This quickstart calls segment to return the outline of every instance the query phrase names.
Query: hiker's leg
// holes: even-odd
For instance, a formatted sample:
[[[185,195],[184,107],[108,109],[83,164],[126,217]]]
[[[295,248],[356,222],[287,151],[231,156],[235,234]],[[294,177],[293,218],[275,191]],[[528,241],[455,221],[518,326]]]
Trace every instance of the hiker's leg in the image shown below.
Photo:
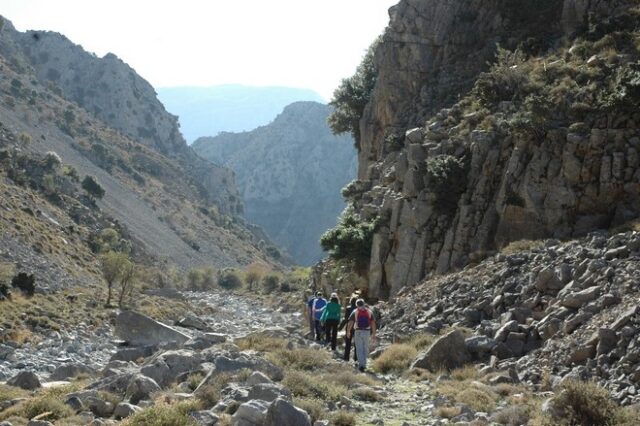
[[[315,320],[314,322],[315,326],[315,339],[316,341],[320,341],[321,339],[321,334],[322,332],[320,322],[319,320]]]
[[[367,359],[369,351],[369,346],[370,332],[369,330],[365,330],[363,334],[364,334],[363,341],[363,348],[361,352],[363,354],[362,358],[359,362],[362,367],[366,368],[367,364]]]
[[[338,323],[340,321],[336,320],[333,320],[331,326],[332,331],[331,340],[331,349],[335,351],[337,346]]]
[[[366,336],[368,332],[367,330],[355,330],[355,339],[356,351],[358,359],[358,364],[360,368],[366,368],[366,354],[365,350],[368,346],[365,340]]]
[[[332,327],[331,329],[330,321],[326,321],[324,326],[325,328],[325,338],[326,342],[332,341],[331,340],[331,333]]]
[[[351,349],[352,341],[353,340],[345,335],[345,341],[344,356],[343,358],[345,361],[349,361]]]

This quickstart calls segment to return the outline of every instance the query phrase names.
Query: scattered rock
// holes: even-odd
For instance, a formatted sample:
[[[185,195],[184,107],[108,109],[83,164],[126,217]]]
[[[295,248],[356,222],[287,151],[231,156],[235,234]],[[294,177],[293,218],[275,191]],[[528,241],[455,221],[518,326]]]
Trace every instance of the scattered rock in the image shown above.
[[[189,340],[189,336],[169,326],[154,320],[142,314],[132,311],[125,311],[120,313],[116,319],[116,324],[115,333],[121,338],[131,345],[145,346],[146,345],[158,345],[170,343],[182,344]]]
[[[41,383],[37,375],[30,371],[22,371],[7,381],[8,385],[21,388],[27,390],[34,390],[42,387]]]
[[[266,416],[265,426],[311,426],[311,420],[309,415],[303,410],[295,406],[290,402],[282,398],[278,398],[269,405]]]

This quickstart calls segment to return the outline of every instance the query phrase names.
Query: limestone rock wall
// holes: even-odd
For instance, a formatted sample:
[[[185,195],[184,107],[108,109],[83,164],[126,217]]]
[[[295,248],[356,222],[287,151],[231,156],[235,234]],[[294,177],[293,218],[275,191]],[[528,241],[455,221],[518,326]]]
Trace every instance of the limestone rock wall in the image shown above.
[[[455,126],[474,117],[466,117],[456,102],[467,95],[482,71],[486,71],[496,52],[496,44],[512,49],[519,48],[541,56],[568,44],[585,28],[589,13],[599,22],[630,5],[625,1],[484,1],[404,0],[390,10],[391,21],[375,54],[379,75],[373,95],[361,121],[362,148],[359,154],[358,194],[352,199],[363,219],[383,218],[383,225],[374,236],[369,273],[369,296],[381,298],[392,296],[405,286],[413,285],[431,273],[441,273],[460,268],[509,243],[519,239],[564,238],[624,222],[640,213],[639,114],[618,111],[594,111],[582,132],[573,132],[568,123],[559,121],[534,135],[521,135],[506,129],[483,130],[478,127],[465,135]],[[457,158],[462,169],[441,188],[427,164]],[[518,106],[505,101],[493,114],[501,118],[515,113]]]

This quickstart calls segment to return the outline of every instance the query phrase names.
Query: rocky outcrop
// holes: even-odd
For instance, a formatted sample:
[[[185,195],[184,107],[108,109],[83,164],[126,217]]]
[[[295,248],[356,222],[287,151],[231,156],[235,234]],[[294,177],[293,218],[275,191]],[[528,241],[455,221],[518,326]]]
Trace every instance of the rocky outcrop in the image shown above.
[[[403,287],[417,283],[427,275],[459,269],[518,239],[567,238],[625,222],[640,213],[640,164],[637,153],[640,146],[637,109],[602,101],[618,92],[604,76],[632,67],[638,53],[621,54],[608,66],[597,43],[588,45],[593,53],[583,57],[577,50],[553,50],[564,40],[573,41],[576,32],[590,31],[585,35],[595,40],[616,29],[633,30],[635,25],[628,2],[538,2],[478,1],[464,2],[404,0],[390,10],[391,21],[374,55],[379,78],[360,124],[362,137],[357,180],[351,198],[363,220],[378,218],[381,224],[374,236],[368,278],[369,295],[380,299],[396,295]],[[533,107],[535,100],[550,99],[570,70],[592,70],[595,94],[590,99],[572,91],[542,108]],[[535,59],[513,59],[490,69],[487,63],[495,61],[496,43],[518,52],[522,58],[548,55],[540,61],[565,65],[558,74],[549,74],[545,64],[537,68]],[[606,17],[609,27],[595,25]],[[537,87],[536,76],[546,74]]]
[[[198,139],[193,145],[194,150],[204,158],[229,167],[235,171],[248,220],[261,226],[280,246],[285,248],[298,263],[307,265],[323,257],[319,242],[321,234],[335,224],[336,218],[345,207],[339,191],[355,176],[356,153],[351,138],[344,136],[334,136],[326,123],[331,107],[315,102],[298,102],[290,105],[271,123],[250,132],[236,133],[222,133],[215,137]]]

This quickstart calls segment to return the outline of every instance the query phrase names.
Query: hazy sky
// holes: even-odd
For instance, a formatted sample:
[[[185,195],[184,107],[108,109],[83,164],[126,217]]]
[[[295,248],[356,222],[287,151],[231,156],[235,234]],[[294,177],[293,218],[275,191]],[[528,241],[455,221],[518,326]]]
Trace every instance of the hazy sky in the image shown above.
[[[253,85],[281,85],[314,89],[327,99],[342,78],[352,74],[366,49],[376,36],[381,33],[388,22],[388,8],[399,0],[184,0],[178,1],[150,0],[0,0],[0,14],[11,20],[18,30],[35,29],[61,32],[74,42],[102,57],[107,52],[114,52],[156,87],[185,85],[202,86],[230,83]]]

